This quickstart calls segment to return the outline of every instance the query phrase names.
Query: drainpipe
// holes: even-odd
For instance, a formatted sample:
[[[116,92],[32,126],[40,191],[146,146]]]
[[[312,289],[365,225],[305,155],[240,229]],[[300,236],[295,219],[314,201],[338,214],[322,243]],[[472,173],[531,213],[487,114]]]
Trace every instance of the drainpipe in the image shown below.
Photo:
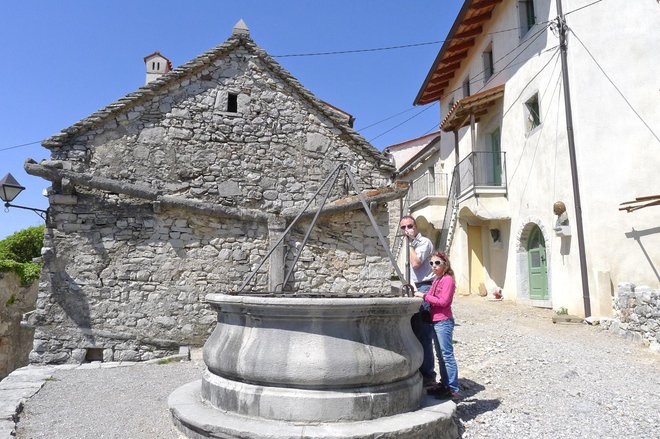
[[[563,14],[561,0],[557,0],[556,3],[558,18],[561,62],[562,66],[562,79],[564,86],[564,97],[566,117],[567,134],[575,208],[576,212],[576,227],[582,283],[583,300],[585,317],[589,317],[591,313],[590,297],[584,238],[582,218],[582,212],[579,187],[573,126],[568,73],[567,62],[567,46],[566,37],[567,27],[565,23],[565,18]]]

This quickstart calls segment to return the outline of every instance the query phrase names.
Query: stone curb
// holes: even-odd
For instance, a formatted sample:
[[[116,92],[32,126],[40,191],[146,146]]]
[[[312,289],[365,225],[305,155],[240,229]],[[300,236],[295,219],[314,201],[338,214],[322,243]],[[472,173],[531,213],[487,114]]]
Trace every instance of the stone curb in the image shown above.
[[[15,370],[0,382],[0,439],[15,439],[16,433],[16,423],[25,403],[39,391],[47,381],[53,378],[53,373],[59,370],[79,370],[136,366],[141,365],[164,364],[176,361],[190,361],[190,351],[188,350],[175,355],[141,362],[95,362],[79,364],[67,364],[52,366],[29,365]]]

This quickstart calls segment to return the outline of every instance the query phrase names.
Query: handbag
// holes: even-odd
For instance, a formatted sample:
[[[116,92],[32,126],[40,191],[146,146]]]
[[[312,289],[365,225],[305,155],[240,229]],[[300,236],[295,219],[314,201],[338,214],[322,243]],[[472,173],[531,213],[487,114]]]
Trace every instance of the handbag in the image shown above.
[[[432,323],[432,319],[430,311],[430,305],[428,302],[424,301],[420,307],[419,312],[421,320],[424,323],[430,324]]]

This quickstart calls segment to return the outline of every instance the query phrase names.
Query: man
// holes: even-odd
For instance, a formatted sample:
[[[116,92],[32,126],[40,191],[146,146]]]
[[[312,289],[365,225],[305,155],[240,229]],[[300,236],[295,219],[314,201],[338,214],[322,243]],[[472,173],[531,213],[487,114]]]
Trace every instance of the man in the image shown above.
[[[409,252],[410,268],[410,282],[415,285],[416,290],[422,293],[429,291],[435,275],[429,263],[433,250],[433,244],[429,239],[424,237],[418,232],[415,219],[410,215],[400,218],[400,230],[405,237],[404,248]],[[423,376],[424,386],[430,386],[436,383],[435,378],[433,350],[433,328],[431,324],[423,322],[419,312],[414,314],[411,320],[412,329],[422,346],[424,354],[423,362],[419,370]]]

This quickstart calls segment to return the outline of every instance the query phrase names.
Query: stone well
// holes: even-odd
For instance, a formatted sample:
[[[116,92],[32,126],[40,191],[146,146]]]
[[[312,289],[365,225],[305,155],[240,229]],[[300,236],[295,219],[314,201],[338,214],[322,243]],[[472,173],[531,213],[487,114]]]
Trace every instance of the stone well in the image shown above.
[[[201,380],[184,385],[173,392],[168,401],[176,425],[188,438],[356,438],[360,437],[457,438],[457,431],[451,417],[455,409],[454,402],[425,398],[418,368],[422,361],[422,350],[410,328],[410,317],[420,306],[420,298],[306,298],[211,294],[205,298],[218,313],[218,324],[204,347],[204,361],[207,367]]]

